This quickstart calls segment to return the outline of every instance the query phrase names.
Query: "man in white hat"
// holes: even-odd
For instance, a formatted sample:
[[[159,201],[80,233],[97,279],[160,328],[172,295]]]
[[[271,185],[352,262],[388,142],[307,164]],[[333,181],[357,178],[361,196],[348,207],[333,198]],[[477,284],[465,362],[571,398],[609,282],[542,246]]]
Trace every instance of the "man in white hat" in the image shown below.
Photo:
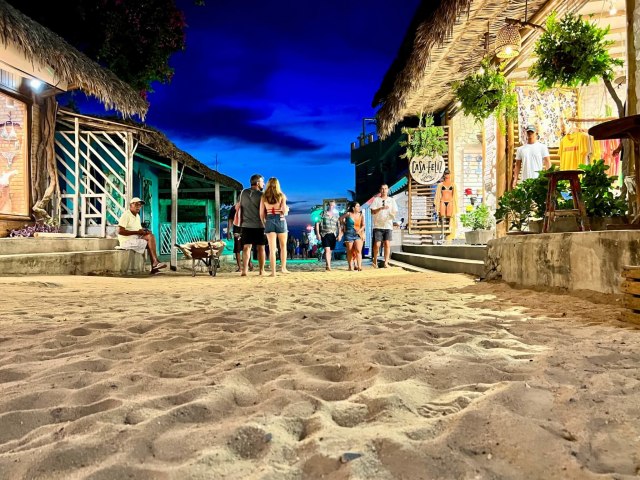
[[[166,264],[159,262],[156,250],[156,240],[154,235],[147,229],[142,227],[139,213],[145,202],[137,197],[133,197],[130,202],[129,209],[125,211],[118,221],[118,236],[119,244],[121,249],[132,250],[143,255],[145,250],[148,250],[151,258],[152,266],[151,274],[158,273],[160,269],[166,268]]]
[[[535,125],[526,125],[527,142],[516,150],[516,159],[513,173],[512,186],[515,188],[521,170],[522,172],[522,180],[533,178],[537,178],[539,170],[551,168],[550,155],[547,146],[538,141],[537,136],[537,131]]]

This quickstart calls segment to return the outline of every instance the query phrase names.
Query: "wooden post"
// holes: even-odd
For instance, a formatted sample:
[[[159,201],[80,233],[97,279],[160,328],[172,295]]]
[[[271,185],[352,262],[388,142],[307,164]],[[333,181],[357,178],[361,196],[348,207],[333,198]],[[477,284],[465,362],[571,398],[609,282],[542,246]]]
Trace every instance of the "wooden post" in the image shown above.
[[[73,216],[73,233],[74,237],[77,237],[79,233],[80,208],[80,130],[78,117],[75,117],[74,122],[75,139],[74,144],[74,188],[73,209],[74,207]]]
[[[640,31],[636,32],[634,29],[634,15],[636,10],[640,10],[640,0],[626,0],[626,18],[627,34],[626,38],[627,56],[627,112],[627,116],[636,115],[640,110],[638,103],[637,80],[636,43],[636,36],[640,40]]]
[[[214,240],[218,240],[220,236],[221,215],[220,214],[220,184],[216,180],[215,185],[215,215]]]
[[[128,132],[126,136],[126,143],[125,148],[126,162],[125,164],[127,169],[126,174],[126,194],[125,196],[126,200],[125,207],[125,211],[131,200],[133,196],[133,172],[134,168],[133,155],[134,151],[133,146],[133,136],[131,132]]]
[[[506,139],[505,135],[501,132],[499,127],[496,125],[496,195],[497,201],[507,192],[507,185],[511,183],[507,177],[507,166],[506,155],[507,157]],[[500,237],[505,236],[509,225],[509,220],[507,217],[503,222],[497,224],[496,237]]]
[[[177,250],[176,246],[177,240],[178,208],[178,163],[176,159],[172,159],[171,162],[171,253],[170,266],[171,270],[176,271],[177,269]]]

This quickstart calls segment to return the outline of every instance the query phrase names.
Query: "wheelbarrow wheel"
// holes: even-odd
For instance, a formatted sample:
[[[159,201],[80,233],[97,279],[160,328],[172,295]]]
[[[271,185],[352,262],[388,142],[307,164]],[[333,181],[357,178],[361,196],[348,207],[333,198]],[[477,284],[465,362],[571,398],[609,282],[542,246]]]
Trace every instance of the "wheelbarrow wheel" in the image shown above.
[[[217,273],[217,270],[219,266],[219,260],[216,258],[212,258],[211,261],[211,265],[210,274],[215,277]]]

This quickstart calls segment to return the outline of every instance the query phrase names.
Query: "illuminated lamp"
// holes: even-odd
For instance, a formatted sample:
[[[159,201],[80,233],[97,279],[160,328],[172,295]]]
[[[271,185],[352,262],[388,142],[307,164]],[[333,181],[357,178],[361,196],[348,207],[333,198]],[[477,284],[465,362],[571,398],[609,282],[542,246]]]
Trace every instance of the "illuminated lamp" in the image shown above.
[[[509,23],[502,27],[497,33],[495,44],[495,53],[498,58],[503,59],[508,59],[516,57],[520,54],[522,40],[520,34],[518,25]]]
[[[37,79],[33,78],[29,80],[29,83],[30,87],[35,91],[39,91],[42,86],[43,86],[43,82]]]

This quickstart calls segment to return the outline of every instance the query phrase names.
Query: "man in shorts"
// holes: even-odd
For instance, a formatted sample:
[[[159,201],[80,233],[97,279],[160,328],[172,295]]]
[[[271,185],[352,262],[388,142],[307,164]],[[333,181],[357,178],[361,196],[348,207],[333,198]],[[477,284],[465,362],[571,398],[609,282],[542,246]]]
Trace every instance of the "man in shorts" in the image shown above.
[[[139,213],[144,203],[139,197],[133,197],[130,202],[129,209],[125,211],[118,221],[118,237],[120,249],[131,250],[144,255],[145,249],[149,251],[152,264],[151,274],[159,273],[160,269],[166,268],[166,264],[159,262],[156,250],[156,240],[154,235],[147,229],[143,229],[142,227]]]
[[[255,173],[250,179],[251,187],[242,191],[240,195],[239,203],[241,208],[241,240],[243,252],[242,260],[243,264],[241,276],[246,276],[248,271],[252,247],[253,245],[257,246],[259,269],[259,274],[263,276],[265,263],[265,247],[267,240],[264,231],[264,225],[260,217],[260,202],[265,184],[263,176]]]
[[[326,210],[321,214],[320,219],[315,225],[316,235],[321,241],[325,251],[326,267],[326,271],[331,271],[331,251],[335,250],[336,244],[342,237],[342,228],[340,223],[335,201],[331,200],[329,203]]]
[[[393,221],[398,212],[398,208],[394,199],[388,196],[389,187],[384,183],[380,188],[380,195],[374,198],[370,208],[373,216],[373,251],[372,253],[373,267],[378,269],[378,255],[381,244],[384,246],[384,268],[388,268],[391,251],[390,246],[393,229]]]

